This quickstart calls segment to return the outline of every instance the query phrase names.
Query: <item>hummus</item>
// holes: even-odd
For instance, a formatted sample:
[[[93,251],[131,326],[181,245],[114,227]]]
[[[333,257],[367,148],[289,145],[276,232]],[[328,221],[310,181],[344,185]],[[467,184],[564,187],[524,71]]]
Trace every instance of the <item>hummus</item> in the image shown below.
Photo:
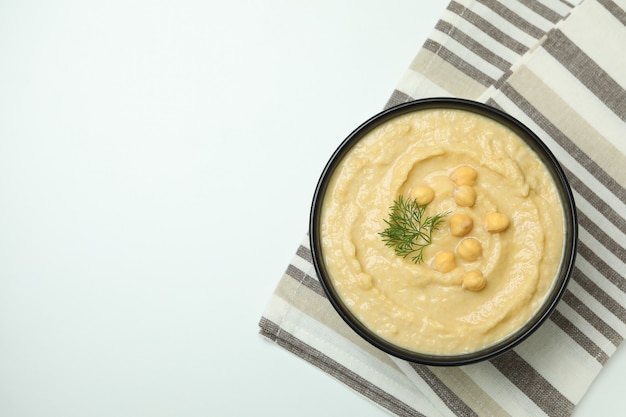
[[[330,179],[321,210],[320,230],[323,261],[332,283],[343,302],[363,324],[384,339],[413,351],[438,355],[461,354],[475,351],[498,342],[518,329],[533,316],[552,287],[563,254],[564,218],[560,198],[552,177],[533,150],[510,129],[488,118],[467,111],[450,109],[428,109],[403,115],[381,125],[363,137],[344,157]],[[427,216],[446,213],[444,220],[432,233],[432,243],[423,248],[423,259],[419,262],[398,255],[381,238],[391,207],[399,196],[421,202]]]

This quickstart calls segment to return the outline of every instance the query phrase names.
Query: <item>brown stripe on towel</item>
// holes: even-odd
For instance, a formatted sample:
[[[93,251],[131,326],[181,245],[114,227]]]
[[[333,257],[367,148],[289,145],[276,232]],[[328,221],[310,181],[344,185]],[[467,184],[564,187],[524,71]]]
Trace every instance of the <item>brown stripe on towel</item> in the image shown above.
[[[549,53],[556,59],[597,97],[612,111],[622,120],[626,122],[626,91],[591,58],[562,32],[557,29],[550,32],[547,37],[542,46]]]
[[[585,291],[597,300],[619,320],[626,324],[626,309],[617,301],[612,297],[586,274],[579,268],[575,266],[572,275],[572,280],[582,287]]]
[[[312,277],[301,270],[297,267],[291,264],[289,264],[286,271],[286,274],[308,288],[309,288],[321,296],[326,297],[325,293],[319,282],[316,278]]]
[[[419,364],[410,363],[410,365],[421,378],[430,386],[432,390],[445,404],[455,415],[466,417],[479,416],[470,408],[445,384],[427,367]]]
[[[570,415],[574,408],[574,404],[570,401],[535,369],[523,359],[513,350],[511,350],[495,358],[490,361],[498,370],[501,373],[510,380],[529,398],[537,404],[548,415],[553,416]]]
[[[262,316],[259,322],[259,326],[260,328],[259,333],[265,337],[273,341],[277,341],[277,336],[280,331],[280,326],[279,326],[268,319],[266,317]]]
[[[300,245],[297,250],[296,253],[298,256],[310,263],[312,262],[312,257],[311,250],[308,248],[302,245]]]
[[[511,63],[506,60],[495,53],[494,52],[460,30],[455,28],[448,22],[441,20],[436,23],[435,28],[441,32],[445,33],[451,38],[458,42],[466,48],[482,58],[487,62],[500,69],[505,71],[511,67]]]
[[[563,165],[563,169],[573,190],[577,192],[618,230],[626,234],[626,220],[609,204],[595,192],[582,180],[566,167]],[[623,201],[626,198],[623,187],[620,191],[619,185],[612,188],[617,192],[616,197]],[[602,182],[597,175],[601,173],[594,172],[594,176]],[[577,214],[584,216],[584,214],[579,209]],[[608,189],[607,183],[603,183]],[[594,229],[598,229],[596,225]]]
[[[594,312],[570,291],[566,290],[563,295],[562,300],[584,319],[603,335],[616,347],[623,341],[623,337],[600,317]]]
[[[480,3],[492,10],[497,14],[518,28],[536,39],[541,38],[545,33],[544,31],[526,20],[507,7],[501,2],[497,0],[476,0]]]
[[[536,0],[518,0],[528,8],[532,10],[537,14],[541,16],[552,23],[556,23],[565,17],[561,15],[547,6]],[[570,7],[571,10],[571,4]]]
[[[622,25],[626,26],[626,12],[611,0],[597,0],[599,4],[606,8]]]
[[[387,109],[396,105],[411,101],[414,99],[412,97],[396,89],[395,89],[388,100],[384,108]]]
[[[528,49],[528,47],[502,31],[482,17],[464,6],[452,0],[446,9],[458,15],[481,30],[483,32],[500,43],[501,44],[520,55],[524,54]]]
[[[613,239],[605,230],[610,230],[610,228],[605,228],[601,227],[585,214],[584,210],[578,210],[578,223],[600,243],[609,251],[617,256],[621,260],[626,261],[626,249]],[[626,227],[626,221],[622,218],[617,218],[617,229],[623,232]],[[624,287],[624,291],[626,292],[626,287]]]
[[[617,289],[626,294],[626,280],[614,269],[610,266],[599,256],[583,241],[578,241],[578,254],[584,258],[599,272],[600,272],[605,279],[613,284]]]
[[[609,358],[609,355],[605,352],[592,340],[580,330],[580,329],[557,310],[554,310],[550,317],[552,321],[575,341],[579,345],[601,364],[604,365]]]

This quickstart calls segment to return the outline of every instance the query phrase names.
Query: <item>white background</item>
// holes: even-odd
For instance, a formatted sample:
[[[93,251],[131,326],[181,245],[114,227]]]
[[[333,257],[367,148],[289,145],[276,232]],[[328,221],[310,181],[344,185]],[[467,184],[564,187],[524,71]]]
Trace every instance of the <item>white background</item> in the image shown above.
[[[252,1],[30,1],[0,0],[0,416],[293,416],[388,415],[311,365],[258,336],[257,323],[274,288],[306,231],[311,196],[322,167],[336,146],[355,126],[382,109],[396,84],[435,23],[448,1]],[[622,350],[615,355],[577,409],[575,416],[617,416],[622,408],[626,355]]]

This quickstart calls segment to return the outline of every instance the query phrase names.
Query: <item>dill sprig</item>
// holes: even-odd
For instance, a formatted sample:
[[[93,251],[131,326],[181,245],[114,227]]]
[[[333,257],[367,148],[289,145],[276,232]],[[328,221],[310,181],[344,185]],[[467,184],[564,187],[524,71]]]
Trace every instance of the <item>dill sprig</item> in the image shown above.
[[[415,254],[411,258],[414,263],[419,263],[423,262],[423,249],[432,243],[432,233],[440,226],[448,212],[437,214],[433,216],[425,216],[426,205],[420,206],[416,200],[412,199],[405,199],[401,194],[390,208],[389,220],[384,220],[388,227],[382,232],[379,233],[386,246],[393,248],[396,254],[404,258],[411,254]]]

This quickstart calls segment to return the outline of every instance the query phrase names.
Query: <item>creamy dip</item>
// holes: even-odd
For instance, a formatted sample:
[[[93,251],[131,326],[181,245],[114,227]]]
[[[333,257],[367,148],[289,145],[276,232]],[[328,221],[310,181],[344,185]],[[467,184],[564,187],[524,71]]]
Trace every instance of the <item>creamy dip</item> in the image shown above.
[[[450,109],[430,109],[403,115],[381,125],[361,139],[343,159],[331,178],[322,206],[320,223],[323,259],[332,284],[345,304],[361,322],[384,339],[414,351],[439,355],[468,353],[492,345],[516,330],[532,317],[553,285],[563,253],[564,225],[562,205],[553,179],[533,150],[508,128],[488,118],[467,111]],[[449,212],[439,228],[433,232],[432,243],[424,249],[422,262],[399,256],[381,238],[392,205],[399,195],[427,202],[425,215]]]

